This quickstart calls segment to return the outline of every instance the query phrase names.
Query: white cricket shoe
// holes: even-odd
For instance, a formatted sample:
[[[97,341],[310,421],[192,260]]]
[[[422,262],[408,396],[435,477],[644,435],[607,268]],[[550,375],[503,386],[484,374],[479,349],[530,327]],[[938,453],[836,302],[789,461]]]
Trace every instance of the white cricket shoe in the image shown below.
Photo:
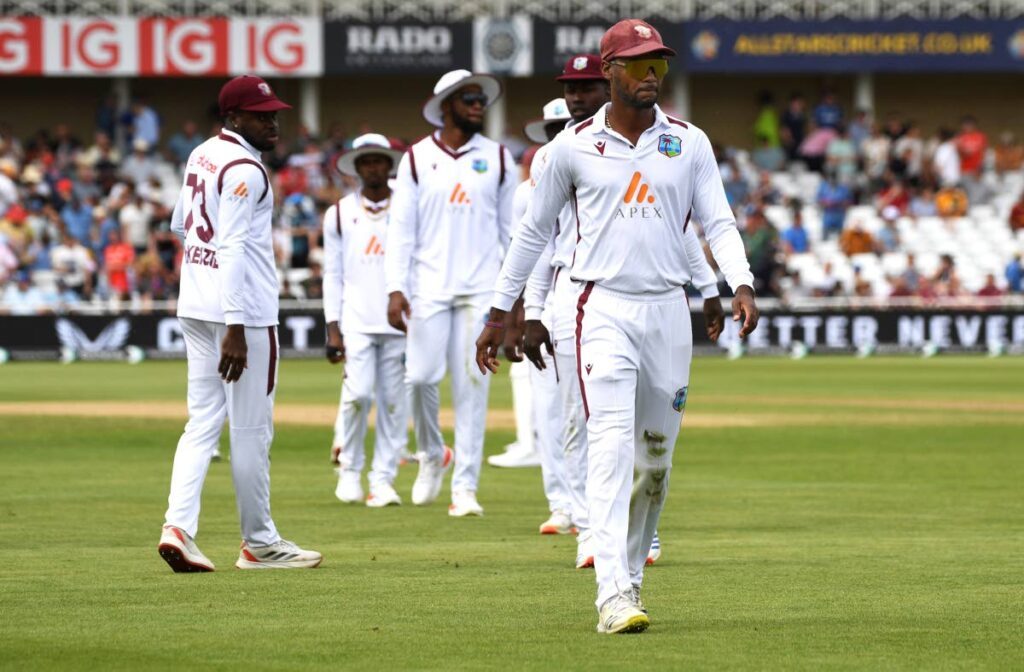
[[[448,509],[449,516],[456,517],[463,517],[471,515],[476,516],[483,516],[484,512],[483,507],[479,504],[474,491],[452,491],[452,502]]]
[[[649,613],[648,612],[643,603],[641,597],[641,586],[637,584],[632,584],[632,594],[633,600],[637,608],[645,614]]]
[[[260,547],[254,547],[243,541],[241,545],[239,557],[234,566],[240,569],[279,569],[302,568],[315,568],[322,562],[322,556],[319,552],[302,549],[292,542],[283,539],[271,545]]]
[[[370,487],[370,492],[366,500],[366,506],[372,508],[381,508],[393,505],[402,505],[401,498],[392,486],[388,484]]]
[[[176,573],[210,572],[215,570],[214,564],[200,551],[192,538],[183,529],[170,525],[164,525],[158,547],[159,554]]]
[[[361,476],[359,472],[347,470],[339,470],[339,478],[335,493],[336,497],[341,501],[345,503],[361,503],[364,499],[364,494],[361,483]]]
[[[661,556],[661,549],[660,540],[657,532],[655,532],[649,552],[645,562],[647,566],[653,565]]]
[[[525,449],[518,443],[508,444],[504,453],[497,455],[488,456],[487,461],[491,466],[505,468],[523,468],[536,467],[540,466],[540,459],[538,454],[535,450]]]
[[[442,485],[444,475],[451,465],[453,458],[453,451],[445,445],[442,459],[438,460],[424,456],[420,459],[418,473],[413,485],[411,497],[413,504],[418,506],[430,504],[439,496]]]
[[[405,466],[409,464],[418,463],[419,457],[415,454],[409,451],[407,447],[403,448],[399,455],[399,466]]]
[[[545,522],[540,525],[539,530],[540,534],[545,535],[561,535],[574,533],[575,529],[568,513],[560,510],[554,510]]]
[[[650,621],[647,615],[634,602],[632,590],[620,593],[605,601],[599,609],[599,620],[596,631],[603,634],[634,633],[642,632],[649,627]]]
[[[577,542],[576,569],[594,568],[594,555],[591,549],[590,536],[590,532],[581,532],[577,538]]]

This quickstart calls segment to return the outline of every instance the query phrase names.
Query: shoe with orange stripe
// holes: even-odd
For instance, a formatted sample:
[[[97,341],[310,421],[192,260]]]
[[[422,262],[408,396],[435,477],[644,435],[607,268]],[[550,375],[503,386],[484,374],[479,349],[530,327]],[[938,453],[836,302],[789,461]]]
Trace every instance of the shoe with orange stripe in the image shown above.
[[[569,514],[563,511],[557,510],[552,512],[549,518],[539,526],[539,531],[541,535],[563,535],[576,533],[576,529],[572,524]]]
[[[594,567],[594,556],[591,547],[589,531],[583,531],[577,537],[577,552],[575,565],[576,569],[585,569]]]
[[[215,570],[214,564],[199,550],[194,541],[183,529],[170,525],[164,525],[158,548],[159,554],[176,573],[210,572]]]
[[[435,459],[423,456],[419,463],[419,470],[412,489],[411,498],[413,504],[419,506],[430,504],[439,496],[443,483],[444,476],[451,466],[453,459],[453,450],[445,445],[440,459]]]
[[[316,568],[322,561],[322,556],[319,552],[302,549],[292,542],[283,539],[273,544],[260,547],[252,546],[243,541],[241,545],[239,557],[234,566],[240,569],[273,569]]]

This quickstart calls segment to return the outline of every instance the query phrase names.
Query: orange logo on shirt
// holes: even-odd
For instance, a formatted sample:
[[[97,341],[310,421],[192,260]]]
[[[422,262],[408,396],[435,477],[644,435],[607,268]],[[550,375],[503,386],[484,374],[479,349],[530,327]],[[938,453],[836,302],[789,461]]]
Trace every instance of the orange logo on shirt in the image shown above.
[[[468,205],[471,201],[466,192],[462,187],[461,183],[457,183],[452,192],[449,199],[449,203],[454,204],[464,204]]]
[[[376,255],[384,255],[384,249],[379,239],[373,234],[364,252],[365,256]]]
[[[628,204],[632,202],[639,204],[652,204],[656,201],[653,194],[648,195],[649,185],[641,183],[642,177],[641,173],[637,170],[633,175],[624,198],[623,202]]]
[[[232,193],[237,196],[241,197],[245,197],[248,193],[247,186],[243,181],[234,189]]]

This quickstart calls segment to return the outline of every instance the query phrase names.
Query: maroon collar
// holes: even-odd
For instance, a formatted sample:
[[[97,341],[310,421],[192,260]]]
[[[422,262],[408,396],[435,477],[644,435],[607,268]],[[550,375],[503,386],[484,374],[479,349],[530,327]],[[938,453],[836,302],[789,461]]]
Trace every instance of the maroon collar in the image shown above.
[[[222,132],[217,135],[218,139],[236,144],[237,145],[242,146],[238,140],[231,136]]]
[[[436,134],[432,133],[430,136],[435,145],[451,157],[456,160],[469,153],[473,149],[471,148],[461,151],[454,151],[439,140]]]

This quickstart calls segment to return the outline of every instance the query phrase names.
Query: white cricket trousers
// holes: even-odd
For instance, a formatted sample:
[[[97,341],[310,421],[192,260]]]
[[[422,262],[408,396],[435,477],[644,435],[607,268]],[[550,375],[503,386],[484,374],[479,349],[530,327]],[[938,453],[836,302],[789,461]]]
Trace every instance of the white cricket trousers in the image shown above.
[[[434,460],[443,460],[444,442],[439,423],[440,401],[439,385],[448,370],[450,376],[455,417],[455,463],[451,486],[452,491],[477,491],[482,458],[489,386],[489,377],[481,374],[475,363],[475,342],[485,323],[493,294],[483,293],[446,300],[413,296],[407,338],[406,375],[418,449],[422,455]]]
[[[584,413],[577,370],[575,331],[579,287],[559,268],[554,280],[553,311],[551,336],[554,345],[556,370],[558,374],[558,403],[560,408],[562,425],[560,437],[573,523],[577,527],[580,538],[585,538],[589,533],[588,505],[586,498],[587,463],[587,445],[586,418]]]
[[[577,370],[587,422],[588,456],[587,496],[598,591],[597,607],[613,596],[642,583],[644,565],[666,497],[674,449],[686,397],[692,353],[690,315],[683,287],[654,295],[623,294],[589,283],[581,284],[577,305]]]
[[[273,436],[273,409],[277,378],[278,340],[276,327],[246,328],[247,366],[238,381],[230,384],[223,382],[217,370],[220,359],[220,345],[227,331],[226,325],[188,318],[179,318],[185,342],[188,371],[187,403],[189,418],[178,444],[174,459],[166,523],[181,528],[194,537],[197,532],[202,488],[212,456],[218,447],[221,432],[226,416],[230,427],[230,461],[243,540],[255,546],[264,546],[275,543],[281,538],[271,517],[270,500],[269,452]]]
[[[544,350],[542,354],[547,368],[542,371],[528,363],[533,406],[534,423],[536,431],[536,446],[541,464],[543,488],[550,512],[561,511],[572,517],[573,506],[570,493],[562,435],[563,431],[563,416],[559,393],[560,375],[568,375],[570,380],[578,387],[573,370],[569,369],[563,374],[558,371],[554,359]]]
[[[405,336],[351,332],[345,335],[345,350],[344,377],[339,408],[334,429],[334,445],[341,447],[339,459],[342,470],[361,473],[365,463],[365,442],[369,411],[375,401],[377,406],[375,443],[371,470],[368,478],[371,489],[385,485],[392,485],[397,474],[399,457],[407,445],[407,429],[408,408],[404,365],[406,342]]]

